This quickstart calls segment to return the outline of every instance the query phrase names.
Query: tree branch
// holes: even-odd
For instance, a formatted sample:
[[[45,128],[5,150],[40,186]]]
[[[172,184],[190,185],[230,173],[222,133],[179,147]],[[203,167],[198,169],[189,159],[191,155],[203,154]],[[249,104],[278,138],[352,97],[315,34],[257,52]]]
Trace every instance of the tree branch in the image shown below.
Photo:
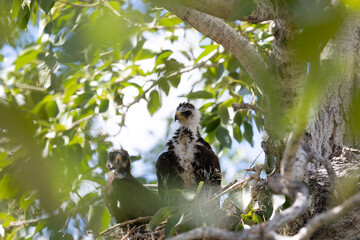
[[[355,206],[360,206],[360,193],[359,193],[349,199],[342,204],[335,207],[325,212],[315,216],[307,223],[305,227],[301,228],[299,232],[295,235],[291,237],[286,237],[287,240],[298,240],[309,239],[317,229],[326,224],[336,220],[347,214],[349,212],[353,210]],[[277,236],[278,239],[286,239],[282,236]]]
[[[239,111],[244,110],[249,110],[249,109],[251,110],[258,111],[262,113],[266,112],[261,108],[257,106],[251,104],[241,103],[234,103],[233,105],[232,103],[233,110],[236,111],[241,110]]]
[[[205,13],[214,16],[221,18],[225,20],[238,20],[251,22],[256,23],[268,20],[276,19],[281,17],[280,14],[284,11],[279,11],[280,4],[276,1],[266,0],[256,0],[252,1],[246,0],[199,0],[195,1],[191,0],[175,0],[179,3],[186,6]],[[252,12],[248,14],[248,9],[252,4],[250,3],[254,3],[254,8]]]
[[[220,44],[233,54],[246,69],[261,91],[264,91],[265,82],[271,75],[266,62],[251,44],[234,29],[220,19],[198,11],[193,9],[188,8],[172,1],[160,1],[161,5],[176,15],[184,21],[214,41]]]

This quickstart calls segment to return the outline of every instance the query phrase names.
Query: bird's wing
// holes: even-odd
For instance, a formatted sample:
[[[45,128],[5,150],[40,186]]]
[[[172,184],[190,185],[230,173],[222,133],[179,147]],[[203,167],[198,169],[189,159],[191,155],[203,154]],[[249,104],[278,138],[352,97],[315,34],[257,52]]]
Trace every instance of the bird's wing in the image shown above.
[[[173,151],[168,151],[161,154],[157,160],[156,169],[158,181],[158,186],[159,194],[165,202],[169,204],[173,204],[178,200],[174,200],[179,197],[177,192],[175,189],[183,189],[183,180],[179,174],[182,170],[178,163],[176,155]],[[168,191],[173,189],[175,191]]]
[[[135,178],[131,175],[121,179],[115,179],[112,184],[114,189],[113,193],[115,197],[120,203],[120,209],[123,214],[126,215],[127,220],[137,218],[141,216],[149,216],[153,215],[156,211],[162,207],[162,202],[159,196],[151,191],[145,187]]]
[[[215,153],[213,151],[211,147],[205,140],[201,139],[201,144],[197,145],[197,150],[195,154],[195,156],[197,164],[195,167],[195,174],[199,181],[204,181],[205,183],[209,183],[214,186],[220,186],[221,184],[221,169],[219,160]]]
[[[117,195],[117,191],[116,184],[113,184],[115,179],[113,178],[111,179],[109,179],[107,184],[105,188],[105,202],[108,208],[111,215],[116,221],[118,223],[122,222],[127,220],[126,214],[122,211],[121,212],[121,207],[118,202],[119,199]]]

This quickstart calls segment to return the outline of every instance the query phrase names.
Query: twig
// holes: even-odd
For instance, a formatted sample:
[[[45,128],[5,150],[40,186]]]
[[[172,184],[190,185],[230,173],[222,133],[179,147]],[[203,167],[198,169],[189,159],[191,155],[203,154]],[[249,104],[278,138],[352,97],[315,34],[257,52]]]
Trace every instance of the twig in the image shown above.
[[[249,109],[251,110],[258,111],[262,113],[266,112],[261,108],[255,105],[243,103],[236,103],[232,104],[232,106],[234,111],[249,110]]]
[[[120,223],[117,224],[97,234],[93,233],[95,236],[95,238],[97,238],[104,235],[109,232],[117,228],[120,228],[129,225],[138,223],[143,224],[143,223],[147,223],[151,220],[152,216],[149,216],[145,217],[140,217],[136,219],[131,220]]]

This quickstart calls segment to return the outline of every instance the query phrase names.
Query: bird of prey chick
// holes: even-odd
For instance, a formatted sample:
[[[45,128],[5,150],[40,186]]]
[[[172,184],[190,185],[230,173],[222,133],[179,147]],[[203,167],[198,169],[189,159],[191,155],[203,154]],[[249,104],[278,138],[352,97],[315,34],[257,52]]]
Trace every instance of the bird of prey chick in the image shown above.
[[[141,216],[150,216],[163,206],[162,201],[159,196],[152,192],[141,184],[137,179],[133,177],[130,171],[130,159],[127,151],[122,149],[120,150],[116,149],[109,152],[106,166],[109,171],[107,184],[105,188],[105,201],[110,213],[117,223],[123,222],[129,220],[135,219]]]
[[[211,147],[201,136],[198,129],[200,118],[200,113],[191,103],[182,103],[176,108],[175,121],[179,121],[180,125],[172,138],[167,142],[167,151],[162,153],[159,157],[156,165],[158,181],[158,189],[160,195],[166,202],[173,201],[166,196],[166,191],[173,189],[187,189],[196,190],[200,181],[204,181],[203,189],[213,193],[219,191],[221,187],[221,170],[219,160],[213,151]]]

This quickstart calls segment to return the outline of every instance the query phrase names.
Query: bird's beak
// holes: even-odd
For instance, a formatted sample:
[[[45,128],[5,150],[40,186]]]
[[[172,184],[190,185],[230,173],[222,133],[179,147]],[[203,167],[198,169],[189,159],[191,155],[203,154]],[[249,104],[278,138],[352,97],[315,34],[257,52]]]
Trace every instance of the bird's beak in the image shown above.
[[[115,159],[116,163],[116,165],[120,165],[121,160],[121,156],[118,154]]]
[[[175,117],[174,116],[175,121],[179,120],[181,117],[180,118],[181,114],[180,112],[176,112]]]

